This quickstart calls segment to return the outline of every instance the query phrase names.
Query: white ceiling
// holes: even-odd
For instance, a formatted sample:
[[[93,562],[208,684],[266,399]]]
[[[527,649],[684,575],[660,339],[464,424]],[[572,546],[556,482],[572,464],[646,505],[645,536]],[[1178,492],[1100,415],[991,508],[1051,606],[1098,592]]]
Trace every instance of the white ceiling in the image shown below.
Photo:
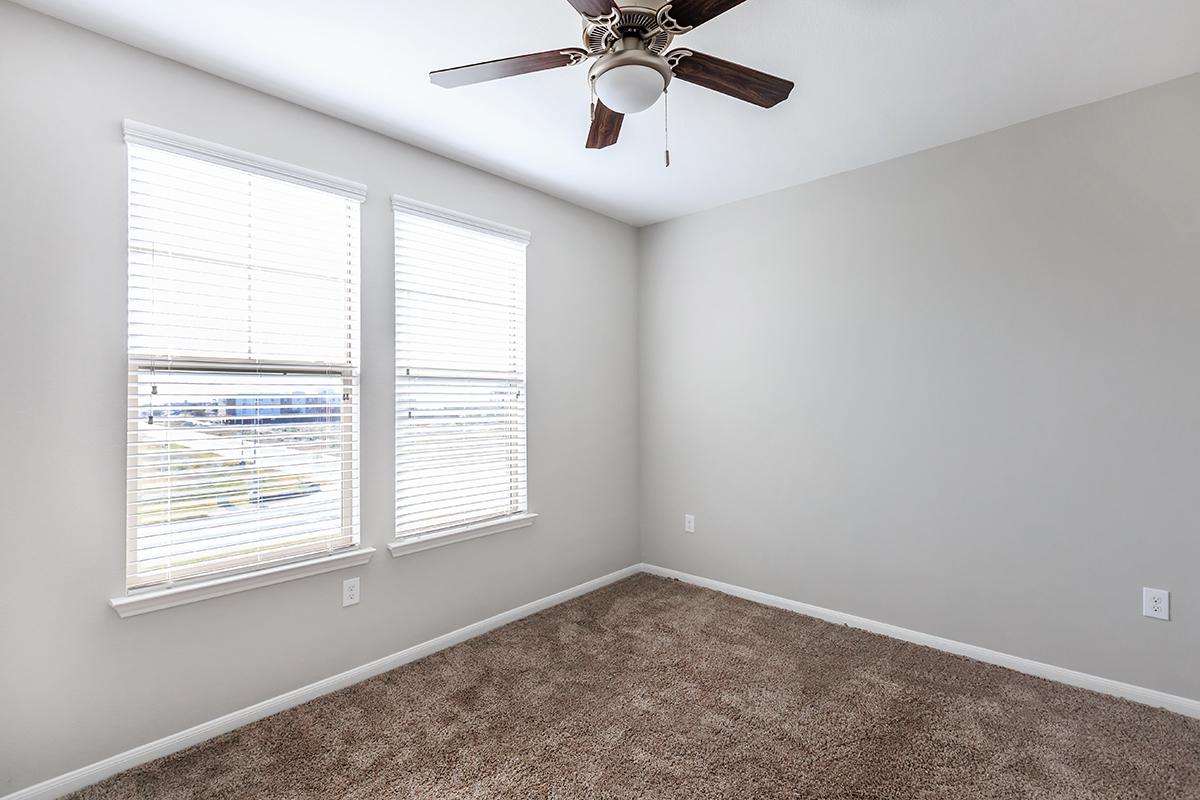
[[[863,166],[1200,71],[1200,1],[1183,0],[751,0],[675,42],[792,79],[798,84],[789,101],[768,111],[677,81],[670,95],[672,166],[664,170],[662,105],[626,120],[620,143],[604,151],[584,150],[589,117],[586,67],[567,68],[452,90],[431,86],[426,75],[431,69],[580,44],[580,20],[565,0],[253,0],[20,0],[24,6],[501,175],[639,226]]]

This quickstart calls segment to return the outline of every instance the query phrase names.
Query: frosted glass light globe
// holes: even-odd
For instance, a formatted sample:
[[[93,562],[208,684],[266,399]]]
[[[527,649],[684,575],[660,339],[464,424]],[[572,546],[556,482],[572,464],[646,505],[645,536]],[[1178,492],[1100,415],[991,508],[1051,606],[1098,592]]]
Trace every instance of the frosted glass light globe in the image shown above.
[[[663,76],[657,69],[641,64],[630,63],[616,66],[600,74],[595,83],[595,90],[598,97],[605,107],[622,114],[633,114],[651,108],[665,89],[665,81]]]

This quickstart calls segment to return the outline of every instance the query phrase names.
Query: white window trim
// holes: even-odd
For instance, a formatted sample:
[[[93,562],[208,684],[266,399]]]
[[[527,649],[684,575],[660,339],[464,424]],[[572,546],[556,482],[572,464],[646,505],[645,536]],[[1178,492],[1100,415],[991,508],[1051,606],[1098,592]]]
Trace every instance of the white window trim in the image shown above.
[[[526,245],[531,244],[531,235],[528,231],[419,201],[399,195],[392,195],[393,212],[399,211],[421,215],[490,234],[501,236]]]
[[[333,193],[361,202],[366,200],[368,186],[324,173],[142,123],[127,119],[123,121],[124,142],[143,145],[268,177],[286,180],[293,183]]]
[[[179,585],[142,590],[110,599],[109,604],[123,618],[160,610],[355,566],[366,564],[376,551],[373,547],[359,547],[319,557],[307,557],[303,560],[225,576],[201,579]]]
[[[520,514],[436,531],[413,537],[396,540],[386,545],[394,558],[495,534],[519,529],[531,526],[539,515],[530,511]]]

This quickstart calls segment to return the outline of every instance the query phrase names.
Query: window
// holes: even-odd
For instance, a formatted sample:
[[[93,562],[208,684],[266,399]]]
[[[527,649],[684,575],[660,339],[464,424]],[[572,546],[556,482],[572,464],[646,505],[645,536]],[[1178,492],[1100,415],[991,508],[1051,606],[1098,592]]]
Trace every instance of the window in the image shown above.
[[[399,548],[453,535],[460,535],[528,519],[526,455],[525,292],[525,257],[529,234],[394,197],[396,257],[396,515]]]
[[[358,545],[359,219],[364,187],[127,121],[125,133],[129,168],[128,485],[127,590],[167,586],[192,578],[220,576],[328,555]]]

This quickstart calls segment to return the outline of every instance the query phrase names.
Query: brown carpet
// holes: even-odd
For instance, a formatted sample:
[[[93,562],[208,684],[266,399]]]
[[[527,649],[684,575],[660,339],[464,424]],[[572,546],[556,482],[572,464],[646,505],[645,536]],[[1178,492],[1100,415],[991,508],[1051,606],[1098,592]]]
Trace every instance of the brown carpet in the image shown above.
[[[638,575],[404,667],[106,780],[71,797],[171,800],[186,798],[370,798],[799,798],[853,800],[932,798],[1200,798],[1200,721],[647,575]]]

